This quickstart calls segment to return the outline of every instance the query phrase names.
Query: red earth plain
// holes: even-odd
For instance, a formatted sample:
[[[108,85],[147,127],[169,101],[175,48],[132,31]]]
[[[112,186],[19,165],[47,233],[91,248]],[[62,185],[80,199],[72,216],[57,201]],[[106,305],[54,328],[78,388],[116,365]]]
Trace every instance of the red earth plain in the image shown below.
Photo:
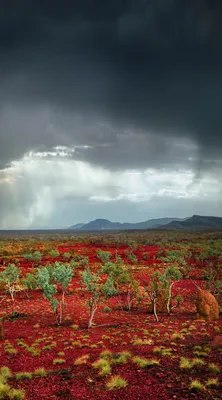
[[[15,284],[14,307],[12,311],[12,299],[3,279],[0,279],[0,318],[2,329],[0,340],[0,399],[91,399],[122,399],[138,400],[147,399],[186,399],[217,400],[221,399],[221,355],[222,351],[221,336],[221,314],[216,321],[201,320],[196,317],[195,295],[197,287],[210,290],[221,305],[222,237],[222,233],[180,233],[155,231],[151,232],[91,234],[58,233],[0,234],[0,271],[2,275],[9,264],[13,264],[19,269],[20,275]],[[109,261],[115,263],[118,257],[146,295],[142,296],[133,295],[130,310],[126,309],[126,285],[122,285],[117,294],[111,297],[101,297],[94,316],[92,328],[88,328],[90,291],[83,285],[82,274],[87,267],[93,273],[97,272],[104,263],[99,256],[100,251],[110,253]],[[57,261],[73,268],[73,277],[66,290],[64,319],[61,324],[57,324],[54,313],[49,301],[44,296],[41,287],[28,290],[21,279],[28,273],[35,273],[49,263],[53,268]],[[155,270],[163,274],[168,266],[183,267],[183,275],[173,284],[172,295],[182,295],[182,300],[178,307],[173,308],[170,314],[158,313],[159,321],[157,322],[153,313],[149,311],[152,298],[149,294],[150,279]],[[55,296],[60,297],[61,286]],[[210,345],[216,340],[219,344],[215,346]]]

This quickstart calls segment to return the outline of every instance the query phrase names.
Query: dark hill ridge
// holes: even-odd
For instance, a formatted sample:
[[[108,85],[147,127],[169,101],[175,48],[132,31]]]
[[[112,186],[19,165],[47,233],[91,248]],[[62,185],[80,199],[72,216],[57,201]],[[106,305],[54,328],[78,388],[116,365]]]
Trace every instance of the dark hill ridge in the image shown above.
[[[205,230],[212,229],[210,230],[218,229],[222,229],[222,217],[208,216],[193,215],[193,216],[187,219],[182,221],[178,221],[174,220],[167,224],[162,227],[164,229],[181,229],[200,230]]]
[[[177,222],[183,221],[183,220],[179,218],[167,217],[165,218],[151,219],[143,222],[135,223],[128,223],[112,222],[106,219],[96,219],[85,224],[77,224],[70,227],[69,229],[74,230],[85,231],[89,231],[112,230],[143,230],[147,229],[158,228],[173,221],[179,221]]]

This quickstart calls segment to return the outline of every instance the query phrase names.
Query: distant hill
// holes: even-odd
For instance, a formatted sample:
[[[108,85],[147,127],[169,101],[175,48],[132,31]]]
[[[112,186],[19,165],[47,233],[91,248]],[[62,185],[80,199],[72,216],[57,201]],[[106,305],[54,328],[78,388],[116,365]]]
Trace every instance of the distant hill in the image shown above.
[[[76,224],[70,227],[69,229],[77,230],[83,227],[84,225],[84,223],[80,223]]]
[[[207,216],[193,215],[193,216],[187,219],[182,221],[178,221],[174,220],[169,223],[168,224],[161,227],[161,228],[166,229],[186,229],[195,230],[222,229],[222,217]]]
[[[128,223],[112,222],[106,219],[96,219],[85,224],[77,224],[70,227],[69,229],[73,230],[84,231],[89,231],[112,230],[143,230],[147,229],[158,228],[173,221],[183,221],[183,219],[170,217],[165,217],[167,218],[151,219],[143,222],[135,223]]]

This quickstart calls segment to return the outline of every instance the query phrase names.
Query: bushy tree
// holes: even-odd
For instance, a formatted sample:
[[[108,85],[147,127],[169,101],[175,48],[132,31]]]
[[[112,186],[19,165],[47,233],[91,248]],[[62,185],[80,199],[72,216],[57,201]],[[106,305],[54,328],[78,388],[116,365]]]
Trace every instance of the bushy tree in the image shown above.
[[[44,297],[49,301],[54,312],[57,323],[61,324],[63,320],[64,314],[65,298],[65,294],[68,286],[72,280],[73,275],[73,271],[70,266],[62,263],[56,262],[52,268],[50,265],[43,267],[38,270],[37,281],[38,286],[42,287]],[[62,294],[61,298],[58,302],[56,295],[61,287]]]
[[[101,271],[111,277],[116,291],[116,298],[122,309],[123,308],[121,300],[121,295],[124,294],[126,307],[125,305],[126,310],[130,310],[132,305],[133,300],[136,298],[139,291],[139,286],[138,282],[134,279],[131,271],[125,266],[121,263],[115,262],[108,262],[101,267]]]

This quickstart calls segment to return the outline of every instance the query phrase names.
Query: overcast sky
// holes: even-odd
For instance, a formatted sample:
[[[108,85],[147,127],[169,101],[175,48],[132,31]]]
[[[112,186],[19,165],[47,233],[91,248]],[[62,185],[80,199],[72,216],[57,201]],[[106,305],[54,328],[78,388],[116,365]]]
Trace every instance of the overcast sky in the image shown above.
[[[1,0],[0,9],[0,228],[63,227],[97,218],[107,218],[113,221],[140,221],[163,216],[185,217],[194,214],[222,216],[222,27],[221,22],[222,2],[214,0],[120,0]]]

